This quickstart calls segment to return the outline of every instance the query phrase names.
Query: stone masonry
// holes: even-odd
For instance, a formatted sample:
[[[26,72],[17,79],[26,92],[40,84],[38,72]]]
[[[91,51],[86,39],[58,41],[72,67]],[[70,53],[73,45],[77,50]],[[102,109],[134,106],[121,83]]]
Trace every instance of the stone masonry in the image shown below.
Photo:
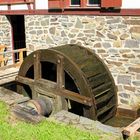
[[[12,44],[11,43],[12,38],[11,37],[11,27],[9,22],[6,17],[7,16],[0,16],[0,43],[1,45],[5,45],[11,47]]]
[[[78,44],[91,49],[99,55],[107,65],[112,74],[118,89],[119,104],[126,104],[132,106],[138,105],[140,102],[140,17],[134,17],[124,16],[126,17],[118,16],[70,16],[52,15],[54,16],[48,15],[43,15],[41,16],[25,16],[26,34],[26,39],[27,47],[32,51],[37,49],[44,48],[48,48],[57,46],[65,44]]]
[[[123,104],[135,107],[136,105],[138,106],[140,102],[140,17],[130,16],[78,16],[72,15],[74,16],[64,15],[35,15],[33,16],[29,15],[25,15],[25,24],[26,44],[27,48],[32,51],[43,48],[48,48],[58,46],[65,44],[78,44],[91,49],[100,56],[100,57],[107,65],[112,74],[116,84],[118,88],[118,101],[119,105],[123,105]],[[0,29],[1,27],[0,34],[1,34],[0,38],[1,43],[6,44],[10,46],[10,42],[11,38],[10,33],[9,24],[4,16],[0,16]]]
[[[12,37],[11,30],[11,26],[6,16],[0,16],[0,45],[4,45],[7,46],[6,50],[4,51],[8,51],[12,50]],[[11,64],[12,62],[12,55],[10,54],[6,54],[6,57],[10,58],[9,59],[7,64]]]

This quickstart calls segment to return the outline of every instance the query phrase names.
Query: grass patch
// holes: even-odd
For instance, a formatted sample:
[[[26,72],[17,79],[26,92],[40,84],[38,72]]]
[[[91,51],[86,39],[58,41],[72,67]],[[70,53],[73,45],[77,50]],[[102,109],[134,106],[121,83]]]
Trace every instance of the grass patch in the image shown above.
[[[88,132],[83,131],[70,126],[67,126],[63,124],[62,125],[54,122],[50,122],[46,120],[38,124],[34,125],[32,124],[19,121],[15,122],[17,123],[11,121],[9,118],[10,115],[8,107],[5,103],[1,102],[0,103],[0,140],[99,140],[99,137],[96,135],[92,134]]]

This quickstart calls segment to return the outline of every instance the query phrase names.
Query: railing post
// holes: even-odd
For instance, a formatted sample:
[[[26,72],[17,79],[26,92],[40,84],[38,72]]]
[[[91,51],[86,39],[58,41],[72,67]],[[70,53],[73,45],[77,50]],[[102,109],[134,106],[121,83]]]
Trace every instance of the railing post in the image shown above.
[[[20,50],[19,53],[19,63],[21,64],[23,61],[23,50]]]

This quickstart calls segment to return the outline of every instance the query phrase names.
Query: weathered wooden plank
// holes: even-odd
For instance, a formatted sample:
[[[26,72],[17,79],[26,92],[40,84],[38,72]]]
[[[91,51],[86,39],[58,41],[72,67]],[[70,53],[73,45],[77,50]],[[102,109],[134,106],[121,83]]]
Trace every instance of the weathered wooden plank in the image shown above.
[[[136,107],[135,109],[124,108],[123,106],[123,108],[119,107],[117,109],[117,114],[115,115],[120,116],[121,116],[129,118],[136,119],[138,117],[140,117],[140,116],[137,112],[137,111]]]
[[[16,82],[17,81],[24,84],[26,83],[28,85],[33,85],[34,84],[34,80],[32,79],[20,76],[17,76],[16,78]]]
[[[84,96],[74,92],[67,90],[63,90],[59,92],[58,91],[58,95],[59,95],[65,98],[78,102],[82,104],[89,105],[87,106],[92,106],[93,105],[93,101],[92,98]]]
[[[93,92],[96,99],[98,96],[100,96],[106,92],[110,90],[111,90],[111,84],[113,83],[109,82],[107,83],[105,83],[93,89]]]
[[[105,106],[102,108],[98,110],[97,116],[99,116],[104,113],[111,109],[115,106],[115,104],[111,104],[107,106]]]
[[[101,97],[96,99],[96,104],[99,104],[103,102],[107,101],[112,97],[113,97],[114,94],[112,93],[108,93],[108,91],[111,92],[108,90],[106,91],[107,93]]]
[[[21,105],[16,105],[12,110],[12,115],[17,118],[21,120],[23,120],[27,122],[35,123],[39,123],[40,122],[44,119],[46,118],[41,115],[38,115],[36,111],[34,110],[32,109],[34,108],[28,108],[24,106],[25,107],[19,106]]]
[[[128,136],[130,136],[134,134],[140,127],[140,117],[137,119],[129,125],[123,129],[122,134]]]
[[[6,78],[0,80],[0,85],[5,85],[3,84],[9,83],[13,81],[15,81],[15,79],[16,75],[14,76],[13,76]]]
[[[98,117],[99,121],[101,121],[103,123],[108,120],[114,116],[115,116],[116,110],[115,106],[114,108],[110,109],[107,115],[106,116],[102,116],[102,115]]]
[[[88,79],[90,83],[90,84],[93,88],[98,86],[104,83],[105,83],[106,79],[106,72],[104,73],[98,74],[89,78]]]

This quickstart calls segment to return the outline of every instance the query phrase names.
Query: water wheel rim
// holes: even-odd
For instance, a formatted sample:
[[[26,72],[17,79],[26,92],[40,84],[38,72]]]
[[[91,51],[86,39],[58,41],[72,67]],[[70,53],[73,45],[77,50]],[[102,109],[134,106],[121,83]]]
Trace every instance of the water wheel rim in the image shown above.
[[[26,73],[29,67],[31,67],[34,63],[34,56],[38,53],[40,53],[41,54],[40,59],[40,61],[46,61],[46,60],[53,63],[57,64],[58,58],[58,56],[62,56],[65,58],[64,61],[64,70],[68,72],[74,80],[75,79],[76,79],[75,82],[77,86],[80,90],[81,91],[87,91],[85,92],[80,92],[80,94],[83,94],[89,97],[92,97],[93,99],[94,105],[90,108],[85,107],[85,111],[86,109],[84,116],[95,120],[98,119],[98,113],[95,96],[94,96],[92,92],[93,92],[91,87],[89,86],[89,82],[86,78],[86,76],[76,63],[66,54],[60,49],[59,51],[59,47],[55,48],[54,48],[46,50],[39,50],[34,52],[28,56],[28,59],[25,59],[25,60],[22,65],[19,71],[19,75],[24,76],[26,76]],[[116,108],[117,104],[116,88],[112,77],[108,69],[102,60],[95,54],[89,50],[86,49],[86,51],[95,57],[101,64],[105,69],[111,81],[111,86],[112,84],[114,94],[113,94],[115,101],[113,108],[114,108],[114,111],[112,115],[116,114],[115,113]],[[84,49],[85,49],[85,48],[75,45],[70,45],[69,47],[73,46],[74,49],[74,47],[78,47]],[[61,46],[61,48],[65,48],[69,46],[67,45],[63,46]],[[71,66],[73,66],[73,69],[71,69]],[[103,120],[104,121],[102,118],[101,121]],[[82,84],[80,83],[83,82]],[[85,87],[82,86],[84,85]],[[85,88],[84,90],[82,89]],[[28,63],[28,67],[27,65]]]

